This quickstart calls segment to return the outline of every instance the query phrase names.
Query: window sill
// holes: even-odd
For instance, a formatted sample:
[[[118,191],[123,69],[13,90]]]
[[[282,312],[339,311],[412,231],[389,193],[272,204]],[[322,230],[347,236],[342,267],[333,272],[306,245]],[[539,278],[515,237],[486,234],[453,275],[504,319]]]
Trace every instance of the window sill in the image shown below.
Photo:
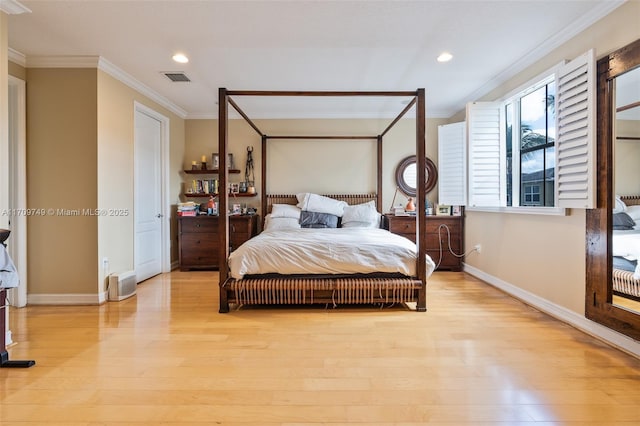
[[[564,216],[568,216],[568,209],[556,207],[479,207],[467,206],[464,211],[470,212],[486,212],[506,214],[508,213],[517,214],[541,215]]]

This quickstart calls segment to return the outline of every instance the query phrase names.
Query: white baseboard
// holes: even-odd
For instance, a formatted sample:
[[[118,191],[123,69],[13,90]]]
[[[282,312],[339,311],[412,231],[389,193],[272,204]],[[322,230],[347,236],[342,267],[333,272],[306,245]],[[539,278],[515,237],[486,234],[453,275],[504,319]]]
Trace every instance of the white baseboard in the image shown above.
[[[640,342],[590,320],[570,310],[500,279],[484,272],[470,265],[464,264],[464,271],[477,278],[499,289],[531,306],[592,336],[636,357],[640,358]]]
[[[96,293],[92,293],[88,294],[29,294],[27,297],[27,301],[28,305],[96,305],[100,304],[106,300],[106,296],[104,293],[100,294]]]

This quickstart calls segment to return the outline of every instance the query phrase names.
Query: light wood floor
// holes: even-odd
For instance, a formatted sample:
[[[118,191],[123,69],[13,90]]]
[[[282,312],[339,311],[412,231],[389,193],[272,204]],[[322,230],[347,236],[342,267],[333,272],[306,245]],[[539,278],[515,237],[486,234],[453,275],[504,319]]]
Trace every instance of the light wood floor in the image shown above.
[[[217,272],[174,272],[140,283],[136,297],[99,306],[53,307],[36,306],[11,311],[13,338],[20,343],[10,348],[10,359],[36,359],[37,365],[29,369],[0,369],[0,424],[5,425],[219,425],[231,426],[314,425],[480,425],[640,425],[640,361],[600,342],[521,303],[463,273],[437,272],[429,281],[427,313],[410,312],[402,308],[246,308],[226,314],[217,314]]]

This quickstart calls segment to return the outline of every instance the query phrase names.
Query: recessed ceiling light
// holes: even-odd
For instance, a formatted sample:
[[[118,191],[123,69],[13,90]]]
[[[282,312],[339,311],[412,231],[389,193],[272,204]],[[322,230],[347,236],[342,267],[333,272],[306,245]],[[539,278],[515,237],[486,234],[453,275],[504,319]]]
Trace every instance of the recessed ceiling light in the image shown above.
[[[188,63],[189,61],[189,60],[184,54],[180,53],[176,54],[171,58],[176,62],[181,63]]]
[[[437,61],[440,62],[446,62],[450,61],[453,57],[452,54],[451,54],[447,52],[443,52],[437,57]]]

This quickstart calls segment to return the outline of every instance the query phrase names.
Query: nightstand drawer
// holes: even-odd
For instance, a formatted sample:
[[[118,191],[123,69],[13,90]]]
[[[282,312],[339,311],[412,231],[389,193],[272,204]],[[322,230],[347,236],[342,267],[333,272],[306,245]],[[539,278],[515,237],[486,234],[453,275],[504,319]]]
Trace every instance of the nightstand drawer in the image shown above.
[[[184,218],[180,218],[180,231],[183,233],[200,233],[204,232],[209,233],[218,233],[219,226],[219,222],[217,218],[209,217],[204,217],[200,218],[196,217],[186,217]]]
[[[216,247],[212,250],[198,250],[189,248],[184,250],[182,254],[183,258],[183,262],[190,267],[217,267],[219,260],[219,253]]]
[[[216,233],[203,233],[196,232],[194,233],[186,233],[181,236],[181,240],[185,248],[187,248],[192,251],[205,250],[210,250],[217,247],[219,243],[218,234]]]
[[[416,230],[416,218],[404,218],[404,217],[400,219],[396,218],[390,220],[389,227],[389,231],[396,234],[411,234],[415,236]]]
[[[438,233],[438,229],[440,228],[440,225],[445,225],[449,228],[451,233],[458,232],[460,228],[459,224],[460,220],[456,217],[457,218],[447,218],[441,219],[437,217],[434,219],[428,219],[426,223],[426,233]],[[446,229],[443,227],[441,232],[446,233]]]

